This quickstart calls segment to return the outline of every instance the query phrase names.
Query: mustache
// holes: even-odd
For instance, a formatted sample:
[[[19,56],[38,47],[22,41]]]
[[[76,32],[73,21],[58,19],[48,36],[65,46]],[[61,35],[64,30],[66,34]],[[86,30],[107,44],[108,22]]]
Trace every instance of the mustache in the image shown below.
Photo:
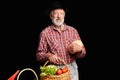
[[[65,19],[61,18],[53,18],[52,20],[56,21],[59,20],[63,21]]]
[[[55,20],[63,20],[60,18],[55,18]]]

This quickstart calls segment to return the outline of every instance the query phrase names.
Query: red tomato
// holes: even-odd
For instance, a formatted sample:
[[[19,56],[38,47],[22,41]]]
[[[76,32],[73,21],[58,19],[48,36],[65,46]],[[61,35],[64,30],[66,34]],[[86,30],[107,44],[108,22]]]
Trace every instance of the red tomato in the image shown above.
[[[68,67],[67,69],[66,67],[62,69],[62,73],[64,73],[68,71]]]
[[[56,72],[57,76],[58,75],[62,74],[62,70],[60,69],[59,68]]]

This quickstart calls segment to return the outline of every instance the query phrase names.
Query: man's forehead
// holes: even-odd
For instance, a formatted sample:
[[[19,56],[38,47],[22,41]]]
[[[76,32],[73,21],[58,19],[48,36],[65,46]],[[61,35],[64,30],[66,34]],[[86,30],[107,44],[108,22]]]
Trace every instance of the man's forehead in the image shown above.
[[[55,9],[51,11],[55,12],[59,12],[57,11],[65,12],[64,9]]]

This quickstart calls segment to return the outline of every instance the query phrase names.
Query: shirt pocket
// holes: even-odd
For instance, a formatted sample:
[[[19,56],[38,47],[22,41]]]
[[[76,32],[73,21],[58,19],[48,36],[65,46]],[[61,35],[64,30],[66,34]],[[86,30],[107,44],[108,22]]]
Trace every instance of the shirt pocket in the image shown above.
[[[49,44],[50,51],[52,52],[56,52],[58,48],[59,49],[60,48],[60,44],[58,40],[54,41],[51,41],[51,44]]]
[[[73,41],[73,39],[66,39],[65,43],[63,44],[67,44],[64,46],[67,48]]]

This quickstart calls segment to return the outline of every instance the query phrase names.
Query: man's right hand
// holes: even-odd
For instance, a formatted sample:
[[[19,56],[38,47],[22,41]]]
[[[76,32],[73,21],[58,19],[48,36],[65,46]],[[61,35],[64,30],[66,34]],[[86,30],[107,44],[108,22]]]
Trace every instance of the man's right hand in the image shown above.
[[[49,61],[53,63],[58,62],[59,62],[59,59],[56,55],[52,54],[51,54],[48,59]]]

